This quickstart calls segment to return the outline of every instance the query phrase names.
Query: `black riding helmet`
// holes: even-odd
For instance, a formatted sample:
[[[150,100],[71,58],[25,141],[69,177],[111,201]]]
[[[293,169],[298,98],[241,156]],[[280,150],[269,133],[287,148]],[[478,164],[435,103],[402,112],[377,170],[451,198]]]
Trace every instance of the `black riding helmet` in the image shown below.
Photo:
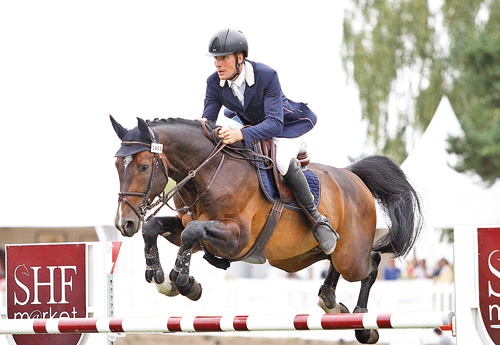
[[[223,29],[214,34],[209,43],[208,51],[208,55],[214,57],[226,55],[233,53],[243,53],[245,59],[248,55],[248,44],[245,35],[240,30],[232,29]]]
[[[208,50],[208,55],[215,57],[222,56],[230,54],[234,54],[236,58],[236,73],[231,77],[227,79],[232,80],[238,76],[239,76],[240,72],[241,63],[238,63],[238,54],[242,53],[244,57],[243,61],[248,55],[248,44],[245,35],[241,31],[234,29],[223,29],[215,34],[210,40]]]

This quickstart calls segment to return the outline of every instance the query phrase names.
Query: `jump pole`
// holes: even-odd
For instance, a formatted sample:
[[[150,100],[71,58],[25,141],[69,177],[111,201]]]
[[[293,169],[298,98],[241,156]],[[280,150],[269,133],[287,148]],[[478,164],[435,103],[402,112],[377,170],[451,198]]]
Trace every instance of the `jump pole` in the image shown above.
[[[271,315],[210,316],[188,316],[101,318],[65,318],[43,319],[0,319],[0,334],[72,334],[95,333],[147,333],[204,332],[271,331],[318,330],[377,329],[389,329],[434,328],[451,329],[453,324],[454,312],[397,312],[391,313],[323,314]]]

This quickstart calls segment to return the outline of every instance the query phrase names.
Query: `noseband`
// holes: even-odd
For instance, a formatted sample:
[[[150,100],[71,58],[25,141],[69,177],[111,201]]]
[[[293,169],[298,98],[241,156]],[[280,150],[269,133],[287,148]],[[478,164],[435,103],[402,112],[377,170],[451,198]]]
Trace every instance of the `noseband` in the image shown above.
[[[158,146],[160,144],[154,143],[147,143],[132,141],[128,141],[126,142],[122,142],[122,145],[136,145],[143,146],[149,148],[153,155],[153,168],[151,176],[149,182],[147,191],[142,193],[140,192],[118,192],[119,197],[117,201],[126,203],[136,214],[140,221],[144,223],[144,218],[148,211],[155,207],[155,204],[153,204],[149,201],[150,195],[152,189],[155,176],[158,170],[158,166],[161,166],[163,172],[168,182],[168,169],[163,159],[163,158],[158,154],[162,152],[162,148]],[[128,196],[139,197],[144,197],[143,201],[137,210],[126,197]]]

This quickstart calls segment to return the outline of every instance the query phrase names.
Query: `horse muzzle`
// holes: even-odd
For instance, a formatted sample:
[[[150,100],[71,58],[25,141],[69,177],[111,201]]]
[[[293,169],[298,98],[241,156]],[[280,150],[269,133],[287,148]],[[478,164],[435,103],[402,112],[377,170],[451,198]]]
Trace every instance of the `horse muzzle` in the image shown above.
[[[149,205],[148,194],[132,192],[119,192],[118,206],[115,219],[115,227],[121,232],[123,236],[132,237],[141,227],[143,221],[149,207],[143,205]],[[140,197],[144,197],[144,203],[137,207],[136,205],[126,198],[126,196]]]
[[[129,215],[124,215],[120,207],[119,207],[116,214],[115,223],[115,227],[120,231],[123,236],[127,237],[131,237],[138,232],[141,227],[141,220],[134,213],[131,218]]]
[[[139,226],[135,224],[135,222],[131,220],[129,220],[122,223],[116,223],[115,221],[115,227],[120,231],[123,236],[127,237],[131,237],[136,233],[138,232],[139,228]]]

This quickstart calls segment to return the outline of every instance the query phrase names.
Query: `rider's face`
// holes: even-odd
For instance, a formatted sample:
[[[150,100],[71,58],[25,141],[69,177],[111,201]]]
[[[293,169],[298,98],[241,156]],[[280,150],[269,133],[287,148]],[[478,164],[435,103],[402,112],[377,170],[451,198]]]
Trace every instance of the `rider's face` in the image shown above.
[[[236,73],[236,58],[234,54],[227,54],[229,55],[219,56],[215,57],[214,64],[217,70],[218,75],[221,80],[225,80],[235,75]],[[243,55],[239,53],[238,57],[240,64],[243,59]]]

